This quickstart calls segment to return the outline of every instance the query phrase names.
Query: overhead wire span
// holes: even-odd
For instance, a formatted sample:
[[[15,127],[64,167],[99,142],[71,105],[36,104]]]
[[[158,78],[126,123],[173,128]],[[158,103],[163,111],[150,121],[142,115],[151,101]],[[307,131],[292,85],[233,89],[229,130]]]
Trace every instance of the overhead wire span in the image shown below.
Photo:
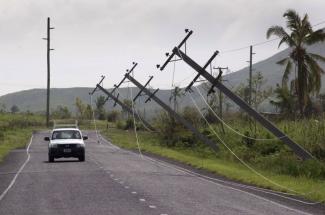
[[[192,102],[198,111],[209,127],[210,129],[221,143],[225,146],[230,153],[247,168],[257,175],[259,176],[270,183],[278,187],[296,194],[300,195],[305,196],[312,193],[315,193],[315,191],[314,191],[307,193],[302,193],[291,189],[282,185],[281,185],[274,181],[268,178],[256,170],[245,162],[234,153],[230,148],[221,138],[213,128],[212,126],[205,117],[194,99],[191,94],[189,94],[192,101]],[[310,203],[313,204],[319,204],[325,201],[323,200],[315,203]]]
[[[97,126],[96,121],[95,115],[93,107],[93,103],[92,96],[94,95],[90,94],[90,102],[93,120],[94,125],[96,133],[97,141],[97,143],[101,144],[99,137]]]
[[[222,118],[218,116],[208,103],[202,94],[197,86],[194,86],[202,99],[207,106],[216,118],[221,122],[229,129],[238,135],[248,139],[250,139],[258,141],[272,141],[285,138],[287,135],[282,136],[278,138],[254,138],[241,133],[237,131],[225,122]]]
[[[137,109],[136,108],[134,109],[136,113],[139,117],[138,117],[140,122],[144,127],[144,128],[150,132],[155,132],[153,130],[147,127],[143,121],[143,120],[139,113]],[[120,94],[121,99],[122,98],[126,98],[124,97]],[[117,88],[117,92],[120,93],[119,90]],[[133,99],[132,100],[133,102]]]
[[[143,120],[139,113],[137,109],[134,109],[136,113],[139,117],[138,116],[139,120],[146,130],[150,132],[155,132],[153,130],[147,127],[143,121]]]
[[[222,54],[234,52],[239,51],[250,48],[250,45],[246,45],[248,46],[239,47],[241,48],[236,48],[228,50],[220,51],[220,54]],[[257,47],[258,46],[266,44],[280,39],[281,38],[278,37],[268,40],[260,42],[258,42],[251,45]],[[313,27],[318,26],[322,24],[325,24],[325,20],[320,22],[319,22],[311,26]]]
[[[133,92],[132,87],[130,88],[128,83],[128,87],[130,91],[131,101],[132,108],[133,124],[136,140],[137,145],[139,153],[141,158],[143,159],[143,157],[140,146],[138,136],[136,124],[134,106],[133,96]]]

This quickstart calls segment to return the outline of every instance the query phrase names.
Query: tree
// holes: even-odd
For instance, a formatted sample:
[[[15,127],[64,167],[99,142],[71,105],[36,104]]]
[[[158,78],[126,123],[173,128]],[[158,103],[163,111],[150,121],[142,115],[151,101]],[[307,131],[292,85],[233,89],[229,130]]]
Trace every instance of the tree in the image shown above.
[[[172,103],[173,101],[173,108],[175,112],[178,112],[179,102],[178,104],[178,99],[182,97],[183,95],[184,97],[184,93],[183,93],[181,88],[177,86],[175,86],[175,87],[171,92],[170,99],[169,97],[169,102]]]
[[[84,119],[85,112],[86,108],[86,106],[79,97],[77,97],[75,102],[76,110],[76,114],[77,118],[82,119]]]
[[[128,99],[124,99],[123,102],[126,106],[132,110],[133,106],[132,108],[132,100]],[[122,108],[122,113],[125,119],[125,116],[128,120],[129,116],[129,112],[127,110],[123,109]]]
[[[96,99],[95,105],[96,103],[96,112],[97,116],[100,120],[104,120],[105,118],[105,113],[106,115],[104,108],[104,106],[106,102],[106,98],[102,95],[100,96]]]
[[[118,120],[120,113],[119,111],[113,110],[107,113],[107,121],[112,122],[116,122]]]
[[[296,112],[296,108],[297,100],[288,89],[289,88],[283,87],[282,87],[278,84],[277,83],[277,87],[274,91],[276,95],[276,99],[275,100],[271,100],[270,103],[271,104],[280,109],[280,112],[287,115],[292,115]]]
[[[185,119],[193,125],[194,127],[199,128],[200,124],[201,126],[202,119],[200,114],[196,108],[188,106],[185,106],[182,113],[183,118]]]
[[[293,64],[296,66],[297,72],[297,76],[294,80],[295,88],[295,93],[298,97],[300,113],[303,116],[307,116],[306,107],[311,104],[310,95],[312,93],[319,93],[321,86],[321,75],[325,71],[319,66],[318,62],[325,62],[325,58],[317,54],[307,52],[306,46],[314,44],[325,40],[325,34],[322,29],[314,31],[309,21],[308,15],[306,13],[302,19],[297,12],[289,8],[283,15],[286,19],[286,26],[289,30],[289,34],[283,27],[276,25],[277,26],[272,26],[268,29],[266,34],[267,38],[273,35],[278,36],[280,40],[278,47],[285,43],[291,50],[289,56],[279,61],[277,64],[285,66],[282,82],[283,87],[286,87]]]
[[[0,106],[0,113],[5,113],[7,108],[5,104],[3,103],[1,103]]]
[[[267,79],[265,79],[260,71],[257,72],[257,73],[252,76],[252,104],[256,111],[257,110],[258,112],[259,105],[267,98],[272,94],[272,88],[270,87],[263,90],[262,89],[263,85],[267,82]],[[247,81],[249,84],[249,79]]]
[[[92,109],[90,104],[87,104],[86,108],[84,112],[84,118],[90,120],[88,119],[92,119],[93,115]]]
[[[12,111],[10,112],[14,114],[20,111],[18,106],[16,105],[14,105],[9,109]]]
[[[52,115],[53,118],[60,119],[67,119],[71,118],[71,113],[67,107],[65,106],[63,106],[59,105],[59,107],[58,105],[54,111],[53,111],[51,115]]]

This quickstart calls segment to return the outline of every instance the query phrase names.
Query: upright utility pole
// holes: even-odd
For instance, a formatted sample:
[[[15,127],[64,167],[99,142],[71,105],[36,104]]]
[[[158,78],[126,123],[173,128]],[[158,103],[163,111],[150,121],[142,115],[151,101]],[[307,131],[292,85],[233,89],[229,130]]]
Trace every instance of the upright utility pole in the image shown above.
[[[252,105],[252,69],[253,71],[252,66],[252,57],[254,53],[253,52],[253,47],[251,44],[250,49],[250,53],[249,68],[249,103],[248,101],[249,105]]]
[[[49,127],[50,103],[50,51],[55,49],[51,49],[50,46],[50,30],[55,28],[51,27],[50,26],[50,19],[48,16],[47,21],[47,37],[42,39],[47,40],[47,94],[46,111],[46,126]]]

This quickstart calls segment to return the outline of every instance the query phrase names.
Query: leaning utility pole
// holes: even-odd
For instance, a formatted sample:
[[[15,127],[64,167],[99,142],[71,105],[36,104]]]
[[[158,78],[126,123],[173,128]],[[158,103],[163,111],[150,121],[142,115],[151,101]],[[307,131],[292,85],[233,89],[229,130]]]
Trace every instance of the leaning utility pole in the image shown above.
[[[50,107],[50,51],[55,49],[51,49],[50,46],[50,30],[55,28],[51,27],[50,26],[50,19],[48,16],[47,21],[47,38],[42,38],[45,40],[47,40],[47,92],[46,109],[46,126],[49,127],[49,123]]]
[[[140,121],[144,124],[144,126],[148,128],[152,131],[156,131],[156,129],[149,123],[143,118],[138,114],[136,112],[133,112],[133,108],[131,108],[121,101],[119,99],[119,94],[116,96],[113,94],[116,89],[124,82],[126,78],[125,78],[117,85],[113,85],[116,87],[110,92],[104,88],[102,83],[105,78],[105,76],[102,76],[102,78],[100,81],[93,90],[93,91],[89,93],[89,95],[93,95],[96,91],[98,89],[100,90],[108,96],[105,102],[110,98],[111,99],[114,101],[114,106],[117,104],[121,106],[123,110],[127,111],[128,113],[132,114],[134,113],[134,116]],[[130,73],[137,65],[136,63],[131,70]]]
[[[212,86],[208,93],[214,92],[213,88],[217,88],[221,91],[230,99],[234,102],[262,125],[274,135],[292,149],[298,157],[299,156],[303,161],[314,157],[311,154],[298,144],[296,143],[284,133],[264,117],[260,114],[248,104],[219,81],[221,76],[220,72],[217,78],[215,78],[210,74],[202,67],[198,64],[185,53],[183,51],[179,50],[193,32],[186,30],[187,35],[186,36],[179,45],[173,48],[172,53],[165,62],[161,68],[158,64],[157,66],[160,70],[164,70],[164,69],[170,61],[172,57],[176,55],[181,58],[184,62],[194,69],[198,74],[197,76],[202,76],[208,81],[212,84]]]
[[[290,147],[301,159],[306,160],[312,158],[312,155],[298,144],[297,144],[284,133],[269,121],[261,115],[254,109],[250,107],[247,103],[231,91],[221,83],[220,84],[219,79],[212,76],[200,66],[192,59],[179,49],[176,46],[173,50],[173,53],[182,58],[184,62],[185,62],[206,79],[212,84],[212,88],[215,87],[222,91],[223,93],[256,120],[260,122],[264,127]]]
[[[125,77],[135,85],[143,92],[149,96],[150,97],[146,100],[153,100],[157,103],[174,118],[181,123],[195,135],[199,139],[203,142],[208,145],[216,152],[218,151],[218,146],[211,140],[202,134],[185,119],[174,111],[167,105],[161,100],[157,97],[156,98],[155,94],[158,90],[158,89],[153,92],[146,88],[135,79],[128,73],[127,74],[126,72]]]
[[[118,99],[118,97],[116,97],[101,86],[98,83],[95,87],[99,89],[109,97],[117,104],[119,104],[122,108],[123,109],[127,111],[128,113],[133,114],[133,110]],[[150,130],[155,131],[157,130],[143,118],[135,112],[134,113],[135,117],[140,121],[142,121],[144,125],[150,129]]]

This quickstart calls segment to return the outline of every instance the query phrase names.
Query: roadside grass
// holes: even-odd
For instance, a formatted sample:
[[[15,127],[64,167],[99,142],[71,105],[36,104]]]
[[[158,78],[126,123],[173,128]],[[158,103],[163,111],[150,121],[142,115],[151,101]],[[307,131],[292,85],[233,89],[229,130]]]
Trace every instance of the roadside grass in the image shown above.
[[[44,127],[44,117],[38,115],[20,114],[16,114],[0,113],[0,163],[11,150],[21,148],[25,148],[29,141],[31,137],[33,130],[38,130]]]
[[[4,136],[2,140],[0,140],[0,162],[2,162],[5,157],[10,151],[14,149],[25,148],[27,144],[28,144],[31,137],[31,135],[33,131],[33,129],[29,128],[25,129],[22,129],[12,130],[4,132]]]
[[[320,179],[313,179],[305,177],[296,177],[288,175],[274,173],[265,169],[254,167],[257,171],[272,181],[280,185],[280,187],[273,184],[254,173],[246,167],[235,161],[224,160],[210,153],[207,154],[195,149],[193,150],[180,147],[169,148],[160,144],[158,135],[154,133],[150,133],[145,131],[138,131],[140,147],[142,151],[152,153],[190,165],[196,168],[205,170],[240,182],[278,191],[286,192],[300,196],[313,201],[325,201],[325,181]],[[110,139],[115,144],[125,149],[138,150],[134,132],[121,130],[110,126],[109,130],[101,128],[101,132],[105,137]],[[290,192],[290,190],[296,191],[297,193]]]

